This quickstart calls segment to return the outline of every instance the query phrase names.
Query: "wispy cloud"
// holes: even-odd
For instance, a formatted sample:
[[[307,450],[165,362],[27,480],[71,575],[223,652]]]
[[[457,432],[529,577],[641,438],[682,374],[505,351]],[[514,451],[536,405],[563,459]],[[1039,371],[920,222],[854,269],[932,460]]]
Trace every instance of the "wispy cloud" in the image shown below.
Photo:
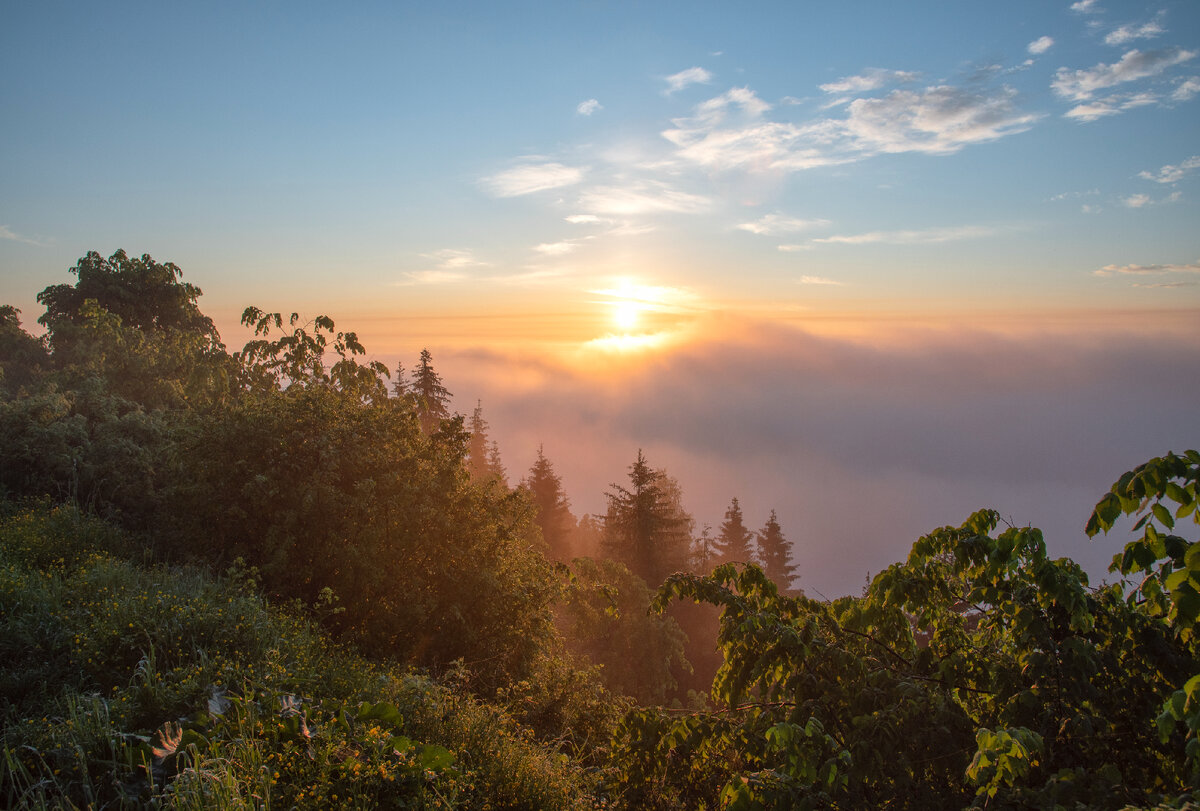
[[[403,273],[407,280],[399,284],[404,285],[422,285],[454,283],[463,281],[468,278],[468,274],[459,272],[442,270],[423,270]]]
[[[951,86],[938,86],[919,91],[897,90],[880,99],[858,99],[850,104],[844,127],[858,149],[872,153],[920,152],[932,154],[952,154],[971,144],[991,141],[1029,129],[1040,116],[1020,112],[1014,105],[1016,91],[1005,87],[986,93],[977,93]]]
[[[1160,74],[1171,67],[1193,59],[1198,53],[1174,47],[1165,49],[1144,52],[1134,49],[1127,51],[1118,62],[1111,64],[1098,64],[1091,69],[1073,70],[1064,67],[1058,70],[1051,86],[1058,95],[1074,101],[1085,101],[1092,98],[1097,91],[1110,87]]]
[[[498,173],[483,179],[482,184],[498,197],[514,197],[576,184],[583,180],[586,171],[582,168],[569,166],[556,162],[530,162]]]
[[[811,250],[813,246],[810,244],[799,243],[801,244],[781,244],[777,246],[777,250],[784,252],[799,252]]]
[[[573,224],[598,224],[606,221],[594,214],[574,214],[563,218],[566,221]]]
[[[1156,172],[1143,171],[1139,173],[1139,177],[1162,184],[1173,184],[1182,179],[1187,173],[1200,167],[1200,156],[1193,156],[1186,159],[1177,165],[1165,165]]]
[[[562,256],[573,252],[579,247],[578,242],[567,240],[551,243],[545,243],[534,246],[533,250],[541,254],[548,256]]]
[[[1175,288],[1200,286],[1200,282],[1190,281],[1180,281],[1176,282],[1148,283],[1136,283],[1132,284],[1133,287],[1142,288]]]
[[[873,68],[865,71],[861,74],[842,78],[834,82],[823,84],[818,87],[827,94],[850,94],[866,92],[878,89],[889,84],[897,84],[916,80],[920,74],[913,72]]]
[[[1079,13],[1088,14],[1099,13],[1101,9],[1097,5],[1096,0],[1078,0],[1070,6],[1071,10]]]
[[[815,238],[810,241],[815,244],[840,244],[855,245],[880,243],[905,245],[912,244],[933,244],[988,237],[997,234],[997,229],[983,226],[960,226],[956,227],[910,230],[876,231],[849,235],[837,235],[821,238]]]
[[[708,84],[713,77],[710,72],[700,67],[691,67],[665,78],[668,85],[666,92],[668,95],[679,91],[692,84]]]
[[[1139,193],[1131,195],[1123,199],[1121,203],[1130,208],[1141,208],[1153,205],[1167,204],[1179,202],[1182,197],[1182,192],[1176,191],[1161,199],[1155,200],[1148,195]]]
[[[471,250],[447,248],[427,253],[421,254],[424,258],[436,260],[438,270],[454,270],[466,268],[487,266],[489,264],[476,258]]]
[[[1034,55],[1041,55],[1048,51],[1054,44],[1054,39],[1049,36],[1042,36],[1027,45],[1027,52]]]
[[[844,283],[830,278],[818,276],[805,275],[800,277],[799,283],[807,285],[838,286],[843,286]]]
[[[1135,40],[1152,38],[1166,32],[1160,23],[1161,13],[1153,20],[1139,26],[1129,25],[1121,26],[1106,35],[1104,42],[1109,45],[1122,45]]]
[[[1137,264],[1121,265],[1110,264],[1093,271],[1093,275],[1105,277],[1109,276],[1126,275],[1140,276],[1161,274],[1184,273],[1200,273],[1200,261],[1188,264],[1161,264],[1141,265]]]
[[[576,110],[579,115],[589,116],[597,111],[603,109],[603,106],[599,103],[597,99],[592,98],[580,103],[577,107]]]
[[[595,214],[626,216],[659,213],[698,213],[708,209],[712,200],[703,196],[681,191],[662,183],[648,181],[622,186],[603,186],[584,190],[579,199],[579,206]]]
[[[7,225],[0,225],[0,239],[4,240],[17,242],[39,247],[43,247],[44,243],[22,235],[15,232]]]
[[[832,223],[825,219],[805,219],[790,217],[779,214],[768,214],[755,221],[738,224],[735,228],[759,235],[772,235],[782,233],[790,233],[826,227]]]
[[[1189,77],[1181,82],[1171,94],[1171,100],[1180,102],[1187,101],[1200,94],[1200,77]]]

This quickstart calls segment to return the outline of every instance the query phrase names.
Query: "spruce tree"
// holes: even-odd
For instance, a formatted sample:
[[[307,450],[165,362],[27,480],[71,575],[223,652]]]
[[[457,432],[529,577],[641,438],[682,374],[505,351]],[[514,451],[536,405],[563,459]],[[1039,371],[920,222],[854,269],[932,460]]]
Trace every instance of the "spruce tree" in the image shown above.
[[[432,433],[444,419],[448,419],[450,415],[448,405],[452,394],[442,384],[441,379],[432,366],[431,355],[427,349],[423,349],[417,366],[412,372],[412,392],[416,396],[418,413],[422,428],[425,433]]]
[[[487,467],[488,475],[495,477],[506,489],[508,486],[506,470],[502,462],[498,443],[493,439],[490,443],[487,458]]]
[[[573,556],[570,540],[576,522],[569,508],[569,500],[562,487],[561,478],[556,474],[550,461],[544,454],[543,447],[539,445],[537,457],[523,485],[529,492],[538,512],[535,520],[541,529],[551,559],[566,562]]]
[[[733,562],[746,563],[752,561],[751,541],[755,535],[745,526],[738,498],[734,497],[725,513],[725,519],[720,528],[720,533],[715,543],[718,563]]]
[[[777,586],[781,592],[789,592],[792,588],[793,581],[797,579],[795,572],[797,567],[790,562],[792,543],[786,539],[778,522],[775,510],[772,510],[764,528],[758,532],[756,537],[759,555],[765,573]]]
[[[408,392],[408,385],[405,379],[405,371],[402,363],[398,363],[393,384],[393,395],[398,398],[404,397]]]
[[[678,504],[678,485],[663,472],[652,469],[639,448],[637,460],[629,469],[630,489],[612,483],[612,491],[606,494],[608,507],[604,522],[604,548],[609,555],[626,565],[653,588],[661,584],[669,574],[686,569],[692,520]]]
[[[488,438],[487,434],[488,424],[482,414],[481,399],[473,412],[470,424],[470,437],[468,447],[467,468],[473,480],[482,480],[490,474],[488,455]]]

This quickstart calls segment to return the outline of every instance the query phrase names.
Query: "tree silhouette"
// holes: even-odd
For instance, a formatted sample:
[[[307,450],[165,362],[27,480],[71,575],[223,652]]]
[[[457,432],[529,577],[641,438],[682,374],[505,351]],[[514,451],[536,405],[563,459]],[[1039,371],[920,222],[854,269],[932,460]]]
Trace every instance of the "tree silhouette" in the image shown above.
[[[738,498],[734,497],[725,513],[725,519],[720,528],[720,532],[715,544],[718,562],[750,562],[753,557],[751,547],[753,533],[745,526]]]
[[[676,496],[678,487],[663,472],[652,469],[639,448],[637,460],[629,468],[630,489],[612,483],[612,491],[606,494],[608,507],[604,522],[604,548],[613,558],[624,563],[651,586],[656,588],[670,573],[686,569],[691,518],[680,509]]]
[[[776,512],[772,510],[766,524],[756,535],[758,555],[767,577],[773,581],[781,591],[786,593],[792,589],[793,581],[797,579],[795,572],[797,567],[790,562],[792,543],[786,539],[778,522]]]
[[[561,478],[556,474],[550,461],[544,454],[543,447],[539,445],[536,459],[523,485],[529,492],[538,512],[535,520],[541,529],[551,559],[566,562],[572,558],[570,538],[576,522],[569,509],[569,500],[562,487]]]
[[[452,395],[443,385],[440,377],[433,368],[431,354],[427,349],[423,349],[417,366],[412,372],[412,391],[417,399],[417,409],[422,429],[426,433],[432,433],[442,420],[450,418],[448,404]]]

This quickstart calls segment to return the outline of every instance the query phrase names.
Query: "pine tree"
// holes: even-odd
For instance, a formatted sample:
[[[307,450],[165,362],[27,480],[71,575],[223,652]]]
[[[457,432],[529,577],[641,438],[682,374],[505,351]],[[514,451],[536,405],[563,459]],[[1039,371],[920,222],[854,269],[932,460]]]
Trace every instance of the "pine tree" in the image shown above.
[[[488,475],[496,478],[504,487],[508,487],[506,470],[502,462],[498,443],[493,439],[489,446],[487,461],[487,467]]]
[[[763,564],[764,572],[777,586],[781,592],[789,592],[792,588],[793,581],[797,579],[795,572],[797,567],[790,562],[792,543],[785,538],[778,522],[775,510],[772,510],[764,528],[757,533],[757,542],[759,557]]]
[[[467,468],[473,480],[480,480],[487,477],[490,473],[488,454],[488,439],[487,435],[488,423],[483,417],[481,401],[477,401],[477,405],[473,412],[470,424],[470,438],[468,448]]]
[[[416,395],[418,414],[423,431],[428,434],[437,428],[441,421],[450,417],[448,405],[452,394],[442,385],[441,379],[433,369],[430,352],[423,348],[418,364],[412,375],[412,392]]]
[[[692,571],[707,576],[712,570],[716,562],[717,551],[715,545],[715,540],[712,536],[712,527],[705,523],[700,534],[693,540],[691,556]]]
[[[734,497],[729,508],[725,511],[725,519],[720,528],[720,533],[715,543],[718,563],[733,562],[747,563],[752,560],[751,542],[754,536],[752,532],[746,528],[738,498]]]
[[[402,363],[398,363],[397,365],[393,387],[393,395],[398,398],[404,397],[408,393],[407,382],[405,379],[405,371]]]
[[[561,480],[544,454],[543,447],[539,445],[537,457],[523,485],[529,492],[538,512],[536,519],[548,548],[550,559],[565,562],[572,558],[571,535],[576,523],[569,509],[569,501],[562,487]]]
[[[640,449],[637,460],[629,469],[630,489],[612,483],[613,492],[607,493],[608,507],[604,522],[604,546],[607,553],[630,568],[653,588],[662,583],[669,574],[686,568],[692,521],[678,503],[679,487],[662,471],[652,470]]]

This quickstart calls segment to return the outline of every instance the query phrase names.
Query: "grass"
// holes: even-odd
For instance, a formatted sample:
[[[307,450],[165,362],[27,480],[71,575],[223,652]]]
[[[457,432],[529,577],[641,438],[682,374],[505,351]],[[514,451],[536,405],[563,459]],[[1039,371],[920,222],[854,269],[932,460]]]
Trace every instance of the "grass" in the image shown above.
[[[135,541],[102,522],[66,507],[16,510],[0,520],[0,805],[12,808],[342,808],[517,809],[605,807],[599,777],[563,750],[542,744],[506,710],[470,695],[466,690],[393,665],[369,661],[331,642],[302,612],[267,605],[247,577],[214,578],[198,570],[148,565]]]

